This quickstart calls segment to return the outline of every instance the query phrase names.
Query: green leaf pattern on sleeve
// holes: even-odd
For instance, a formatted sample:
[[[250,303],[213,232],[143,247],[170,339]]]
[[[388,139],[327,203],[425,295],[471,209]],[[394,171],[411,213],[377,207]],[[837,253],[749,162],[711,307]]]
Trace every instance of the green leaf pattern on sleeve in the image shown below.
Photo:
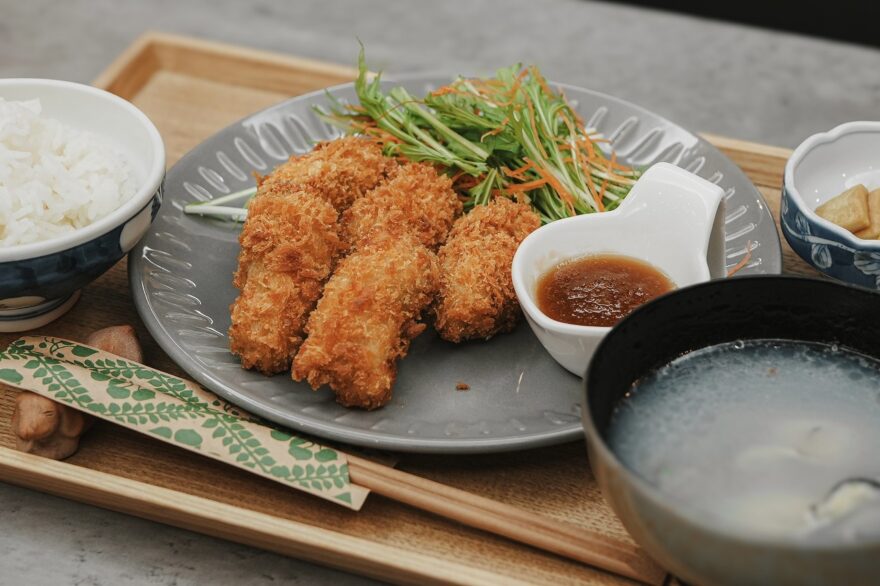
[[[0,353],[0,382],[34,392],[155,438],[233,465],[357,510],[365,501],[367,490],[351,483],[344,454],[272,426],[222,400],[194,383],[96,349],[65,340],[48,337],[25,337],[14,342]]]

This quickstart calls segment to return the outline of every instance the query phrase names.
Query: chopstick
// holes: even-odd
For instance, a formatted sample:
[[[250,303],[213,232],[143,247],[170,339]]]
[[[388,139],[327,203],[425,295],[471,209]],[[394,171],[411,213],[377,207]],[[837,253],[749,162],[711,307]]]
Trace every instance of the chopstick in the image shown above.
[[[353,482],[385,497],[536,548],[587,564],[612,573],[648,584],[659,585],[663,583],[666,573],[638,547],[608,536],[552,519],[364,459],[348,455],[349,473]]]

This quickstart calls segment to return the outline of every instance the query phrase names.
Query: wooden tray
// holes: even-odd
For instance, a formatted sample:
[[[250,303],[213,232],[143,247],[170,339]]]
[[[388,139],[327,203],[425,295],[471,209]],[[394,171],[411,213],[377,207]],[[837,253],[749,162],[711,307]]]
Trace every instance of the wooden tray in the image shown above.
[[[0,387],[0,480],[394,582],[475,584],[496,583],[624,583],[621,578],[421,512],[373,494],[361,512],[354,513],[106,423],[88,432],[77,455],[62,463],[14,452],[9,426],[15,392]],[[353,79],[353,69],[236,47],[161,34],[148,34],[137,40],[94,83],[130,100],[153,119],[165,139],[169,165],[209,135],[248,114],[289,97]],[[583,443],[507,455],[439,457],[403,456],[399,465],[404,470],[529,510],[632,542],[604,501],[589,470]],[[148,336],[131,303],[123,262],[89,286],[73,312],[37,332],[80,340],[97,328],[129,322],[138,328],[148,364],[176,374],[183,374]],[[788,150],[710,136],[710,140],[735,160],[758,185],[777,218],[781,177]],[[786,272],[817,274],[784,246]],[[17,336],[0,335],[2,347]]]

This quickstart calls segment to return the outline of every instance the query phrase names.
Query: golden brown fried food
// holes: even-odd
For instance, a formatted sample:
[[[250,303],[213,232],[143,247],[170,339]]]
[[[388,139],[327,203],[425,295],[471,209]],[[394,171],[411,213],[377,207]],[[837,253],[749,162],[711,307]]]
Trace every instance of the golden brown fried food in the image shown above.
[[[241,357],[242,366],[271,374],[287,369],[302,340],[304,325],[317,300],[341,250],[337,212],[346,209],[352,202],[377,186],[398,163],[382,155],[380,147],[365,140],[351,137],[318,144],[313,151],[300,157],[294,157],[274,170],[270,175],[259,179],[258,195],[250,205],[248,218],[242,231],[239,264],[234,283],[242,292],[231,309],[230,349]]]
[[[260,192],[265,193],[279,186],[283,189],[290,189],[293,185],[302,188],[311,188],[322,195],[340,212],[348,208],[355,200],[374,188],[398,165],[396,161],[383,155],[380,147],[374,143],[355,137],[347,137],[320,143],[310,152],[299,157],[293,157],[287,162],[279,166],[269,175],[259,179]]]
[[[350,249],[354,247],[369,233],[375,230],[385,231],[390,227],[405,226],[416,236],[423,245],[434,250],[444,242],[456,218],[461,215],[462,205],[452,188],[452,181],[444,175],[438,174],[433,166],[423,163],[408,163],[396,169],[388,180],[358,200],[342,215],[343,237]]]
[[[421,314],[430,304],[438,284],[438,269],[436,256],[405,230],[391,230],[372,234],[366,238],[357,250],[341,261],[325,287],[322,297],[309,319],[307,327],[308,337],[294,359],[292,376],[296,380],[307,380],[314,389],[328,383],[336,393],[337,401],[343,405],[372,409],[380,407],[389,401],[397,370],[396,362],[406,354],[411,340],[426,328],[418,321]]]
[[[512,283],[511,270],[512,259],[519,244],[528,234],[540,226],[540,219],[527,204],[514,202],[505,198],[497,198],[488,205],[477,207],[456,222],[445,245],[439,251],[441,283],[435,307],[435,326],[442,339],[454,342],[475,339],[486,339],[496,334],[513,330],[521,312]]]
[[[240,237],[241,250],[234,284],[242,291],[231,307],[230,348],[233,353],[239,355],[243,368],[255,368],[265,374],[272,374],[286,370],[303,339],[303,330],[309,314],[316,305],[324,283],[329,276],[341,249],[337,212],[329,202],[309,190],[277,192],[271,190],[254,199]]]

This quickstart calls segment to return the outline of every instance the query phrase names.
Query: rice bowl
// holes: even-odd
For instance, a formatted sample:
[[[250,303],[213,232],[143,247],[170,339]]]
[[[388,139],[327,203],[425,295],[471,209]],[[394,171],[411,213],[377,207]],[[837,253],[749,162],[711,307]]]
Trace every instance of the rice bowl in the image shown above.
[[[136,181],[130,164],[123,153],[118,152],[108,140],[91,132],[77,129],[56,120],[41,116],[42,107],[38,99],[23,101],[8,101],[0,97],[0,247],[39,242],[88,225],[116,209],[136,191]]]
[[[71,306],[79,290],[115,265],[146,233],[161,204],[165,167],[165,150],[160,134],[151,121],[131,103],[106,91],[73,82],[35,79],[0,79],[0,96],[6,104],[40,99],[40,116],[58,122],[47,144],[20,137],[13,139],[5,124],[0,131],[0,186],[0,220],[4,220],[0,235],[0,331],[20,331],[46,324]],[[30,119],[23,127],[44,124]],[[10,197],[9,185],[14,185],[15,197]]]

